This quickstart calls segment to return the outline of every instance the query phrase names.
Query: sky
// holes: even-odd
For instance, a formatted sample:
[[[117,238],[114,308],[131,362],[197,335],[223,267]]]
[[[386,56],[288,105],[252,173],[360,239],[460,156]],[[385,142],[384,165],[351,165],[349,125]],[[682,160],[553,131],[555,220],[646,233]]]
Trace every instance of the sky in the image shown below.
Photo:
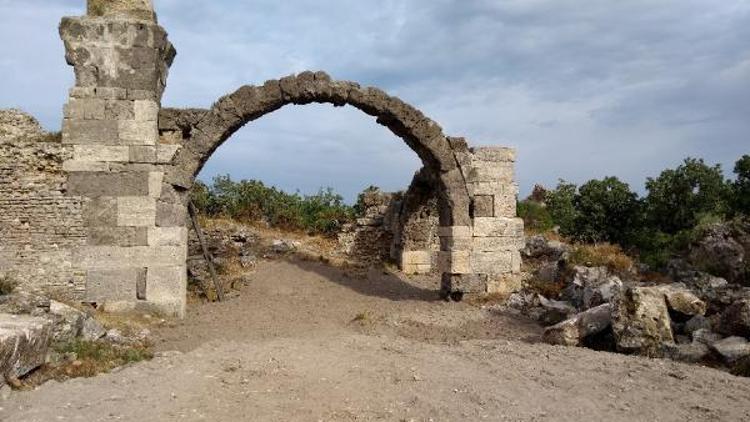
[[[613,174],[642,193],[645,180],[691,156],[722,164],[728,176],[739,156],[750,153],[750,0],[389,0],[367,1],[335,0],[154,0],[160,21],[179,53],[171,69],[162,105],[169,107],[209,107],[215,100],[245,84],[255,84],[305,70],[324,70],[335,78],[378,87],[417,107],[442,126],[446,135],[466,137],[471,145],[503,145],[518,148],[517,178],[523,195],[537,183],[553,187],[560,178],[579,183]],[[331,186],[350,200],[370,184],[392,191],[405,188],[422,163],[402,141],[358,110],[321,105],[289,106],[245,126],[215,153],[200,176],[206,181],[218,174],[257,179],[287,190],[313,194],[319,187]],[[66,65],[56,26],[62,16],[84,14],[84,0],[0,0],[0,108],[20,108],[35,115],[48,130],[59,130],[67,91],[73,82],[73,70]]]

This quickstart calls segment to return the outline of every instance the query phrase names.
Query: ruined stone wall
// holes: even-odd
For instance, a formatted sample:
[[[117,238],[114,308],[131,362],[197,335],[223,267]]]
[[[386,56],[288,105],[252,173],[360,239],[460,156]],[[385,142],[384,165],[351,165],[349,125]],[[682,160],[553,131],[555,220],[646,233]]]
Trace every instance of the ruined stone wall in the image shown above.
[[[65,196],[66,188],[66,178],[63,168],[63,162],[72,156],[72,150],[61,143],[59,137],[44,132],[32,117],[15,110],[0,110],[0,277],[7,277],[19,283],[23,289],[34,291],[55,291],[71,298],[82,299],[85,291],[85,274],[75,265],[72,254],[73,249],[83,245],[86,240],[85,224],[82,212],[82,197]]]

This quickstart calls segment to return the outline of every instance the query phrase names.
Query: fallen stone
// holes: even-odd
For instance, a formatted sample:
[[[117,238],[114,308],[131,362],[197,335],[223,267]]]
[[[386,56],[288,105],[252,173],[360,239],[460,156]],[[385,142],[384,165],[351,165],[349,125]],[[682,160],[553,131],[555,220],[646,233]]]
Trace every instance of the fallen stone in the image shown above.
[[[555,345],[574,346],[578,346],[587,337],[600,333],[609,327],[611,323],[611,304],[604,304],[580,313],[569,319],[553,326],[546,328],[542,338],[544,342]]]
[[[722,339],[721,335],[713,332],[709,329],[699,329],[692,334],[692,338],[694,342],[699,342],[708,346],[710,346]]]
[[[665,296],[669,309],[680,314],[687,316],[704,315],[706,311],[706,303],[699,298],[685,287],[678,284],[672,284],[672,285],[660,287]]]
[[[722,314],[720,322],[720,331],[728,335],[742,336],[750,339],[750,299],[744,299],[735,302],[725,310]]]
[[[544,313],[540,316],[540,322],[546,325],[553,325],[565,320],[576,313],[576,309],[570,304],[568,302],[552,300],[545,298],[544,296],[538,295],[538,301],[540,306],[544,309]]]
[[[703,315],[695,315],[689,320],[685,324],[683,330],[686,334],[692,337],[693,333],[699,330],[704,329],[709,330],[712,328],[711,321]]]
[[[577,307],[584,310],[606,303],[609,303],[616,293],[622,288],[623,284],[621,280],[616,276],[612,275],[606,267],[594,267],[576,266],[574,269],[574,276],[572,282],[562,291],[562,297],[572,303]]]
[[[49,319],[53,322],[52,339],[54,342],[63,343],[71,341],[79,336],[86,315],[81,311],[72,307],[57,301],[51,300],[49,313],[51,318]]]
[[[52,326],[50,322],[44,318],[21,315],[0,314],[0,374],[5,376],[0,378],[0,385],[4,384],[6,378],[17,378],[22,376],[45,363],[47,353],[51,338]]]
[[[612,326],[618,350],[625,353],[632,353],[655,357],[663,354],[663,344],[674,343],[674,340],[669,313],[664,295],[659,288],[649,287],[633,287],[622,291],[614,297],[612,312]]]
[[[29,293],[23,292],[17,292],[12,294],[0,296],[0,313],[13,314],[17,315],[26,314],[35,316],[39,316],[48,313],[50,306],[50,300],[46,298]]]
[[[689,363],[697,363],[703,361],[710,353],[709,347],[702,343],[698,342],[691,342],[693,343],[681,344],[664,344],[664,356],[670,359],[677,361]]]
[[[300,242],[287,240],[277,240],[279,239],[273,241],[272,248],[275,253],[286,253],[294,251],[300,246]]]
[[[711,349],[719,355],[726,364],[731,364],[749,356],[750,356],[750,342],[746,339],[742,337],[732,336],[716,342],[711,345]]]
[[[81,338],[86,341],[95,341],[105,336],[106,334],[106,329],[94,318],[88,315],[83,321],[80,333]]]

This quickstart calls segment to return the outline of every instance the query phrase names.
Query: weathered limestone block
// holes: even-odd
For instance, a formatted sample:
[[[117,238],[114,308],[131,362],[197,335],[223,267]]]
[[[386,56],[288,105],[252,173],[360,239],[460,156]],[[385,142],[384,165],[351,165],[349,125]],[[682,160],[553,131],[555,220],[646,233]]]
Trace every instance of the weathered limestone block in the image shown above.
[[[119,17],[144,20],[153,22],[156,18],[153,7],[152,0],[88,0],[87,5],[87,12],[90,16]]]
[[[503,251],[483,252],[475,251],[470,253],[471,269],[476,273],[496,275],[514,272],[513,271],[513,251]]]
[[[154,305],[158,306],[161,311],[170,315],[180,317],[184,316],[186,303],[187,287],[187,269],[183,261],[181,265],[171,266],[150,266],[148,270],[146,286],[146,291],[145,300]]]
[[[639,354],[647,356],[660,356],[663,351],[662,344],[674,342],[669,313],[664,294],[659,288],[647,287],[633,287],[619,292],[613,300],[612,319],[612,324],[618,350],[622,352]]]
[[[470,149],[474,160],[481,162],[512,163],[516,161],[516,152],[514,148],[504,147],[478,147]]]
[[[438,253],[438,269],[443,272],[453,274],[472,274],[472,255],[470,251],[441,252]]]
[[[24,375],[45,363],[51,335],[52,323],[43,318],[19,315],[0,314],[0,375],[0,386],[5,382],[5,377],[16,378]]]
[[[89,246],[78,248],[73,252],[74,260],[84,267],[90,269],[129,268],[135,265],[146,267],[155,266],[169,266],[184,265],[187,257],[186,245],[178,246],[161,246],[157,247],[149,246],[128,247],[106,246]]]
[[[64,144],[75,144],[118,145],[118,122],[110,120],[90,120],[64,119],[62,129],[62,140]]]
[[[140,246],[144,246],[148,245],[148,229],[145,227],[118,227],[101,226],[97,227],[89,227],[87,235],[87,246],[119,246],[123,247]]]
[[[156,145],[158,137],[158,130],[155,122],[148,121],[128,120],[117,122],[118,126],[119,143],[125,145]]]
[[[148,175],[146,172],[121,172],[117,173],[101,172],[71,172],[68,178],[68,194],[78,196],[82,196],[92,198],[107,196],[107,197],[130,196],[145,196],[149,195]]]
[[[479,164],[474,162],[466,177],[467,182],[478,182],[501,183],[510,184],[514,183],[514,165],[511,163],[493,163],[489,165],[485,163]]]
[[[188,229],[185,227],[152,227],[148,229],[148,246],[182,246],[187,244],[188,234]]]
[[[505,237],[476,237],[472,239],[472,250],[476,252],[488,252],[511,251],[518,251],[524,248],[525,244],[524,238],[518,237],[507,236]]]
[[[73,159],[77,161],[90,162],[128,162],[130,158],[129,149],[127,146],[88,145],[87,145],[73,145]]]
[[[140,196],[128,197],[122,196],[117,198],[118,219],[117,222],[118,226],[154,227],[156,219],[156,199],[149,196]]]
[[[495,196],[487,195],[480,195],[474,197],[473,208],[473,213],[474,217],[495,217]]]
[[[429,251],[404,251],[401,255],[401,268],[404,273],[409,274],[428,274],[432,269],[432,253]]]
[[[476,237],[510,237],[523,238],[523,220],[517,218],[497,217],[476,217],[474,220],[474,224],[473,235]]]
[[[105,268],[89,270],[87,275],[86,294],[86,301],[96,303],[110,301],[135,301],[137,298],[137,288],[138,280],[143,277],[146,269],[141,267],[121,268]]]
[[[571,318],[551,327],[546,328],[543,335],[543,341],[552,345],[578,346],[587,337],[600,333],[606,329],[611,325],[611,304],[604,304],[580,313]]]

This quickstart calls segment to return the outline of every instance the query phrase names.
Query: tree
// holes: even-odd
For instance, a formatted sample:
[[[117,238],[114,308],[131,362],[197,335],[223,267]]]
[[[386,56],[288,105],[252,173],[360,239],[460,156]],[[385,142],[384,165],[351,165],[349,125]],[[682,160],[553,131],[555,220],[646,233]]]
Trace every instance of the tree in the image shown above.
[[[710,167],[701,159],[686,158],[683,164],[674,169],[669,169],[662,172],[658,178],[648,178],[646,184],[648,192],[645,202],[649,222],[657,229],[669,234],[674,234],[682,230],[694,228],[702,216],[710,214],[725,215],[727,210],[728,184],[725,179],[720,165]]]
[[[733,196],[732,200],[733,210],[736,213],[750,216],[750,155],[745,155],[737,161],[735,165],[734,172],[736,174],[737,178],[733,185]]]
[[[625,244],[630,234],[638,223],[640,206],[637,194],[631,191],[629,185],[614,177],[608,177],[602,180],[592,180],[581,186],[574,202],[576,210],[575,227],[575,236],[581,240],[594,241],[607,241]]]
[[[560,233],[566,236],[570,236],[574,234],[575,230],[575,222],[577,213],[574,202],[577,194],[577,186],[573,184],[561,179],[556,189],[548,192],[545,201],[549,212],[554,223],[560,227]]]

